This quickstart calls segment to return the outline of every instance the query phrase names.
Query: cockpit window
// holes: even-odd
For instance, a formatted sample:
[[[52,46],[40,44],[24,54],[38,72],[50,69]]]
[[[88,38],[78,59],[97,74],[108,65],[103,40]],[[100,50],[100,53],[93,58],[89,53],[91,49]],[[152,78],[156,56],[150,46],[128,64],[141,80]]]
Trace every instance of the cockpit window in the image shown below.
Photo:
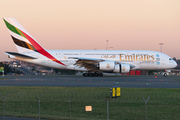
[[[169,58],[169,60],[174,60],[171,58]]]

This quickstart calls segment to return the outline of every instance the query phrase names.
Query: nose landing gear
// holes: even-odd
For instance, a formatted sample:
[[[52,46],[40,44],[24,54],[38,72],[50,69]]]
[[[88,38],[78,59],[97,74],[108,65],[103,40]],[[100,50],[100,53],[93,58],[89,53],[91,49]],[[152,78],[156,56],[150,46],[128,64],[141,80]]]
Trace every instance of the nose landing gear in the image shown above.
[[[167,73],[164,73],[164,77],[167,77]]]

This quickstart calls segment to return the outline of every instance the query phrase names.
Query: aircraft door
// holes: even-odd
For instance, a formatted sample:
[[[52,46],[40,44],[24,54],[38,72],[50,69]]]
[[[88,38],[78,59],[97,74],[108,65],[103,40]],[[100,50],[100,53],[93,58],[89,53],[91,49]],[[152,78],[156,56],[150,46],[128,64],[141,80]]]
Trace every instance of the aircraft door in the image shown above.
[[[166,60],[162,59],[161,61],[161,65],[165,65],[166,64]],[[157,63],[158,63],[158,62],[157,61]],[[160,62],[159,63],[160,65]]]

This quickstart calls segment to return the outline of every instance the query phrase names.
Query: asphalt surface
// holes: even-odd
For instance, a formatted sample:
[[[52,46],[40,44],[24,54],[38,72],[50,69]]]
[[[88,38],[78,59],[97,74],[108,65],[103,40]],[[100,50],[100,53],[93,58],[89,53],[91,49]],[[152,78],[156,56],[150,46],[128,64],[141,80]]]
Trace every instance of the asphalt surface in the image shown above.
[[[0,80],[0,86],[53,86],[72,87],[110,87],[115,86],[126,87],[145,88],[180,88],[180,76],[166,76],[168,77],[160,76],[157,77],[153,76],[113,76],[97,77],[93,77],[73,76],[6,76],[2,77],[1,75]]]

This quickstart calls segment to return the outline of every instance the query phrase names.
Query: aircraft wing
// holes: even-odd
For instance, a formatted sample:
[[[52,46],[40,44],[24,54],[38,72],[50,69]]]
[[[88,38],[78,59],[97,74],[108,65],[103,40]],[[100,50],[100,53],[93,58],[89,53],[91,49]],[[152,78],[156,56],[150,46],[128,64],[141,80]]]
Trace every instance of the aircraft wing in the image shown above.
[[[73,57],[69,57],[68,59],[78,59],[74,65],[77,67],[82,68],[83,67],[87,69],[88,71],[93,72],[100,72],[100,71],[97,67],[97,65],[99,62],[108,61],[108,60],[101,59],[89,58]],[[131,69],[135,67],[134,65],[129,64]],[[121,62],[113,61],[117,64],[123,64]]]
[[[98,72],[101,70],[97,69],[97,66],[96,66],[99,62],[106,61],[102,59],[88,58],[74,57],[70,57],[67,59],[78,59],[74,65],[75,65],[80,68],[84,67],[85,68],[89,71],[92,72]]]

